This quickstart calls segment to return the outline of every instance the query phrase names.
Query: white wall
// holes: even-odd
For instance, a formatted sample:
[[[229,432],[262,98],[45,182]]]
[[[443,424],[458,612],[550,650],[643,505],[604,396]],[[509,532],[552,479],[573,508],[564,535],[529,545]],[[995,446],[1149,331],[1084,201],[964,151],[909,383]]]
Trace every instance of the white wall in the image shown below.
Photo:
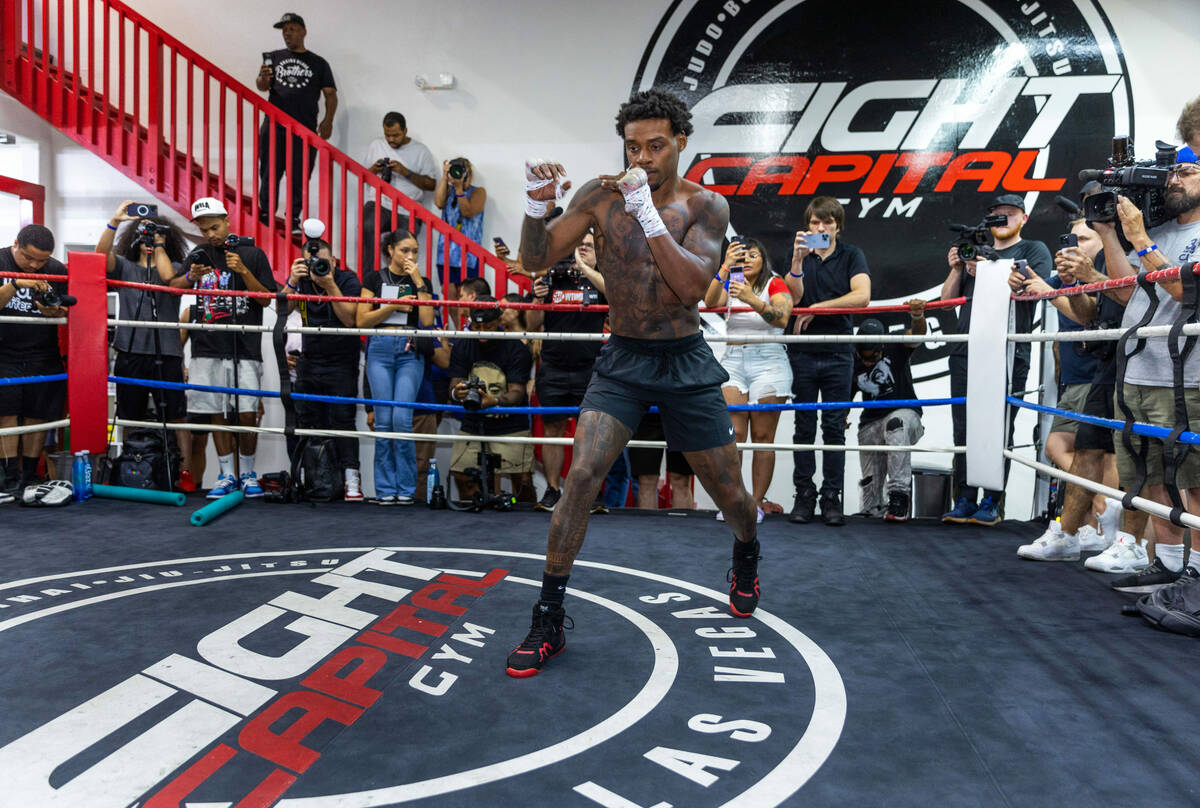
[[[383,113],[394,108],[407,116],[411,135],[429,145],[438,161],[465,154],[475,163],[477,181],[490,191],[484,241],[497,234],[513,245],[518,241],[522,190],[521,162],[530,154],[553,156],[562,161],[577,180],[620,168],[621,155],[612,125],[617,106],[628,94],[643,49],[669,4],[665,0],[595,3],[542,0],[514,3],[343,0],[336,5],[308,0],[286,7],[215,0],[200,5],[162,0],[132,0],[131,5],[227,71],[251,84],[263,50],[280,47],[279,33],[270,27],[284,9],[302,14],[308,22],[308,47],[329,60],[339,85],[340,104],[332,142],[353,156],[362,156],[369,141],[378,136]],[[1102,5],[1122,44],[1132,78],[1139,155],[1152,155],[1154,138],[1172,140],[1180,106],[1200,91],[1183,66],[1198,47],[1193,0],[1103,0]],[[136,185],[68,141],[5,95],[0,98],[0,129],[21,135],[22,158],[15,159],[0,146],[0,171],[49,186],[48,222],[63,243],[89,243],[121,199],[140,196]],[[1032,474],[1014,470],[1009,489],[1009,515],[1025,516],[1024,503],[1033,501]],[[453,72],[459,81],[455,90],[422,92],[412,84],[415,73]],[[950,420],[944,410],[926,419],[926,445],[951,445]],[[791,460],[781,453],[770,497],[789,507]],[[283,467],[279,442],[265,441],[261,469]],[[945,378],[917,389],[922,398],[948,394]],[[1027,442],[1032,415],[1021,413],[1017,443]],[[782,442],[791,438],[791,417],[785,414],[777,435]],[[848,513],[857,509],[857,494],[852,485],[846,490]],[[857,480],[856,456],[848,457],[848,480]],[[271,406],[268,424],[282,420],[276,406]],[[2,221],[0,236],[9,237],[11,221]],[[364,468],[369,468],[370,446],[364,443]],[[948,466],[948,456],[934,460]]]

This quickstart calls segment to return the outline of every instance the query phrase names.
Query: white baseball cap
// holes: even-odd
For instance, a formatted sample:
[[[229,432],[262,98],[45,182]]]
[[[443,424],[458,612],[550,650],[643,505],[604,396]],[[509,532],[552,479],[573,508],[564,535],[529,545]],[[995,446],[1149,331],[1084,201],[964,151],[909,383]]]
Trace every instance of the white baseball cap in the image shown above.
[[[227,216],[228,212],[221,201],[213,197],[205,197],[195,201],[192,205],[191,210],[191,219],[193,220],[205,216]]]

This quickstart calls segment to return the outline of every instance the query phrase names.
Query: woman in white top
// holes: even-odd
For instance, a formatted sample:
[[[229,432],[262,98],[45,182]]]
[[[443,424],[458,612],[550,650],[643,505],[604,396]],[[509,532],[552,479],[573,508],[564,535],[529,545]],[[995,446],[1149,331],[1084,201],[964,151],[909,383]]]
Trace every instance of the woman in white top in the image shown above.
[[[723,263],[706,294],[705,306],[749,306],[753,311],[727,314],[727,335],[731,338],[721,363],[731,378],[722,388],[728,404],[774,404],[786,402],[792,386],[791,367],[783,343],[740,343],[731,340],[740,335],[778,335],[783,333],[793,305],[793,299],[782,279],[775,277],[762,244],[753,238],[739,236],[729,246]],[[748,430],[753,443],[770,443],[774,440],[780,411],[731,412],[737,442],[745,442]],[[760,522],[764,512],[782,513],[780,506],[764,500],[774,471],[775,455],[773,451],[754,451],[752,463],[752,485]]]

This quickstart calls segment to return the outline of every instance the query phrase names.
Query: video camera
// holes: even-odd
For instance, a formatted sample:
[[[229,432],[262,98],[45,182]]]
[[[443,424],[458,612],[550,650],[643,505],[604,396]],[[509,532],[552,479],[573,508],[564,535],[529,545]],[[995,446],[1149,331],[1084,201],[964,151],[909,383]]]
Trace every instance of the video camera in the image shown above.
[[[318,257],[317,253],[322,249],[323,245],[320,240],[325,231],[325,226],[320,220],[311,218],[305,220],[302,225],[304,234],[308,239],[303,246],[307,256],[304,261],[311,277],[323,277],[329,275],[333,268],[329,259]]]
[[[139,219],[135,226],[135,231],[137,236],[133,242],[133,245],[143,244],[153,249],[155,243],[156,237],[160,235],[164,236],[170,233],[171,229],[169,225],[159,224],[149,219]]]
[[[991,246],[993,239],[991,228],[1004,226],[1007,222],[1007,217],[1002,214],[989,214],[984,216],[978,225],[951,224],[949,229],[959,233],[959,237],[953,245],[961,261],[983,260],[996,260],[999,256]]]
[[[565,259],[552,265],[547,274],[547,283],[550,289],[578,289],[582,283],[583,275],[582,271],[576,267],[572,259]]]
[[[33,296],[34,301],[46,307],[67,307],[74,306],[78,301],[76,297],[68,295],[64,295],[60,293],[51,286],[48,290],[35,292]]]
[[[1155,160],[1135,161],[1133,145],[1128,137],[1115,137],[1113,141],[1113,152],[1106,169],[1080,171],[1078,175],[1081,182],[1098,181],[1102,186],[1113,189],[1088,196],[1083,202],[1083,216],[1089,222],[1117,223],[1118,232],[1123,243],[1128,244],[1117,220],[1118,194],[1127,197],[1141,210],[1147,230],[1162,224],[1170,218],[1166,213],[1164,194],[1171,168],[1176,164],[1176,147],[1161,141],[1156,142]]]
[[[464,382],[467,389],[467,394],[462,403],[463,408],[469,412],[478,412],[482,407],[482,398],[487,392],[487,384],[476,376],[472,376]]]

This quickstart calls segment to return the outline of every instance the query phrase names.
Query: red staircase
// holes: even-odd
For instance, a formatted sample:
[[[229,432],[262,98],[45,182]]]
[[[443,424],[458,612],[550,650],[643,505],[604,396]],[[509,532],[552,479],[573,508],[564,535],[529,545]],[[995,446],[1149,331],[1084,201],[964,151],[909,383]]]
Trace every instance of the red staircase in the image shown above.
[[[493,270],[493,288],[502,295],[510,285],[506,265],[488,251],[375,176],[364,167],[121,2],[109,0],[0,0],[0,87],[72,139],[130,177],[160,201],[187,217],[193,200],[207,195],[221,198],[230,212],[232,232],[253,236],[268,255],[278,277],[283,277],[300,247],[287,224],[295,215],[319,217],[327,226],[326,237],[344,267],[358,268],[358,234],[362,233],[362,209],[367,186],[393,201],[393,211],[406,210],[411,221],[422,220],[427,275],[432,277],[438,233],[445,235],[442,264],[447,266],[450,241]],[[270,195],[272,212],[282,188],[286,204],[283,219],[272,216],[260,223],[257,192],[259,160],[283,163],[291,172],[292,138],[285,138],[286,152],[276,155],[272,137],[268,155],[259,154],[258,129],[265,119],[287,130],[315,149],[315,194],[305,181],[302,211],[291,211],[287,177]],[[394,215],[384,212],[385,222],[375,222],[374,233],[386,232],[395,225]]]

